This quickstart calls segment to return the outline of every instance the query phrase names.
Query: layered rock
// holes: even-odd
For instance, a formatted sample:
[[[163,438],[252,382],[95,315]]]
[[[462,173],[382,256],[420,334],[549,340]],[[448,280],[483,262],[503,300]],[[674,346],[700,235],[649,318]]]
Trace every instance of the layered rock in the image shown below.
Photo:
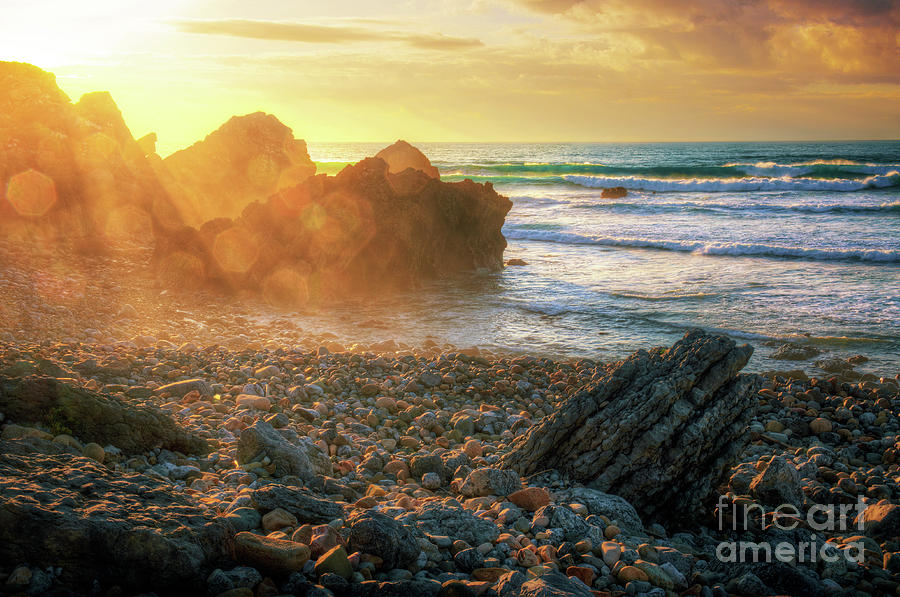
[[[405,288],[419,280],[439,278],[477,269],[500,270],[506,242],[500,230],[512,202],[496,193],[490,183],[480,184],[469,181],[445,183],[411,167],[394,174],[381,158],[367,158],[332,177],[323,175],[312,177],[271,197],[268,201],[251,203],[235,221],[225,218],[208,221],[198,229],[186,228],[158,242],[156,256],[157,269],[169,283],[182,285],[211,280],[233,287],[260,291],[271,302],[297,304],[321,297],[378,289]]]
[[[27,63],[0,62],[0,173],[0,188],[6,188],[6,196],[0,204],[0,233],[14,237],[54,240],[61,238],[89,239],[94,247],[114,239],[147,240],[160,229],[180,226],[180,217],[145,156],[145,152],[132,136],[111,96],[104,92],[86,94],[76,105],[56,86],[55,76]]]
[[[749,345],[738,346],[728,338],[693,330],[669,349],[641,350],[609,369],[603,377],[557,407],[556,411],[532,427],[503,458],[501,463],[525,476],[553,468],[592,488],[624,497],[648,520],[688,518],[709,494],[724,470],[750,439],[746,429],[755,412],[759,376],[738,374],[753,352]]]
[[[294,185],[314,174],[316,169],[308,154],[305,142],[294,138],[291,129],[283,124],[273,115],[258,112],[246,115],[233,117],[206,138],[155,163],[158,174],[168,190],[176,200],[186,222],[196,226],[217,217],[237,218],[248,204],[266,199],[280,189]]]
[[[66,453],[56,443],[29,441],[0,441],[0,562],[26,561],[35,566],[61,568],[59,582],[75,594],[92,594],[97,591],[130,594],[150,590],[169,595],[194,595],[203,593],[202,580],[217,564],[229,558],[233,531],[228,524],[208,514],[182,493],[173,491],[166,483],[144,475],[115,472],[89,459]]]
[[[206,442],[178,425],[171,416],[151,404],[132,404],[112,395],[102,395],[50,377],[31,377],[12,379],[0,377],[0,410],[10,420],[19,423],[42,423],[55,432],[74,435],[86,442],[95,442],[102,445],[113,445],[127,453],[143,453],[158,447],[188,453],[204,453],[208,451]]]

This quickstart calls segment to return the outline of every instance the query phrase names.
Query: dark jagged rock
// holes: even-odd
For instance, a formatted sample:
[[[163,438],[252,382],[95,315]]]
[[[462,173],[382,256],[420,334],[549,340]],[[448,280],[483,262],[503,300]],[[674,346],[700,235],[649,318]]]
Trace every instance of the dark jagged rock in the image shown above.
[[[208,452],[206,441],[182,429],[169,415],[153,405],[134,405],[111,395],[102,395],[52,378],[42,377],[28,377],[20,379],[0,378],[0,410],[10,420],[21,423],[43,423],[56,433],[66,433],[74,435],[86,442],[95,442],[104,446],[111,444],[127,453],[142,453],[158,447],[190,454]]]
[[[469,181],[445,183],[413,168],[392,175],[386,163],[378,158],[367,158],[333,176],[314,176],[271,197],[268,201],[249,204],[237,220],[213,219],[197,229],[188,227],[158,241],[155,259],[159,273],[173,285],[193,284],[199,281],[218,282],[230,287],[257,290],[272,302],[302,304],[311,299],[379,289],[406,288],[420,280],[446,277],[465,271],[502,269],[506,241],[500,230],[512,202],[496,193],[490,183],[480,184]]]
[[[398,173],[410,168],[421,171],[432,178],[441,178],[438,169],[432,165],[430,161],[420,150],[403,140],[400,140],[378,152],[375,157],[384,160],[388,165],[389,173]]]
[[[756,412],[758,376],[738,374],[753,352],[749,345],[738,346],[728,338],[693,330],[669,349],[641,350],[609,369],[605,376],[559,406],[557,411],[541,420],[514,444],[501,463],[525,476],[547,469],[556,469],[587,486],[624,497],[646,518],[653,520],[687,517],[708,496],[724,470],[750,439],[745,429]]]
[[[161,179],[182,210],[186,222],[196,226],[216,217],[236,218],[250,202],[266,199],[277,190],[294,185],[314,174],[316,169],[308,154],[305,142],[294,138],[291,129],[283,124],[273,115],[258,112],[246,115],[233,117],[206,138],[155,163]]]
[[[123,238],[145,240],[160,230],[180,225],[180,217],[145,156],[145,151],[133,138],[111,96],[107,92],[88,93],[74,106],[57,85],[53,75],[29,64],[0,61],[0,175],[0,187],[8,189],[6,200],[0,201],[0,232],[11,237],[38,238],[53,241],[60,238],[92,240],[92,246],[100,246],[103,240]]]
[[[43,454],[34,451],[35,446],[21,441],[0,441],[0,562],[28,561],[33,566],[61,568],[60,583],[77,594],[94,594],[95,588],[105,592],[117,586],[129,593],[152,590],[169,595],[195,595],[203,593],[202,580],[220,562],[228,559],[233,531],[227,523],[209,515],[182,493],[173,492],[167,484],[143,475],[117,473],[87,458],[64,453]]]

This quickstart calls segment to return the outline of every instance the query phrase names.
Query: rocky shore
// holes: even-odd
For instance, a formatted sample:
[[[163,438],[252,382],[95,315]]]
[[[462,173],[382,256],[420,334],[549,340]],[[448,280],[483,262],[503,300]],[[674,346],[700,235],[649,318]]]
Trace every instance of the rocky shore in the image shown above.
[[[67,300],[42,301],[34,271],[54,271],[55,253],[4,246],[0,354],[0,587],[10,595],[727,595],[896,594],[900,579],[898,379],[863,380],[841,373],[805,380],[739,374],[747,350],[723,338],[692,333],[670,350],[640,351],[622,363],[553,361],[536,355],[507,356],[443,345],[409,347],[389,339],[376,345],[340,346],[333,337],[308,335],[286,320],[262,326],[239,314],[240,306],[207,296],[162,293],[148,273],[121,283],[133,255],[90,261],[44,285]],[[763,563],[738,557],[747,545],[795,546],[795,556]],[[30,271],[8,265],[28,257]]]

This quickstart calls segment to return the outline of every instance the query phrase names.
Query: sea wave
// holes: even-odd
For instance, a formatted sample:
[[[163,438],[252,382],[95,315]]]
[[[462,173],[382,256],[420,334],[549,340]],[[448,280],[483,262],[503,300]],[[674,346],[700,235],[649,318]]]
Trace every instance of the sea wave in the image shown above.
[[[622,237],[585,236],[570,232],[511,228],[502,231],[507,239],[541,241],[562,244],[642,248],[723,256],[749,256],[783,258],[817,261],[854,261],[878,263],[900,263],[900,250],[858,249],[826,249],[772,245],[761,243],[735,243],[700,241],[649,239]]]
[[[586,202],[573,204],[572,208],[608,211],[632,211],[641,212],[664,211],[731,211],[819,213],[850,214],[900,214],[900,201],[866,205],[854,204],[831,204],[827,203],[807,204],[797,203],[791,204],[735,202],[699,202],[693,201],[675,202],[653,202],[642,200],[631,202]],[[565,202],[550,201],[554,204]]]
[[[487,163],[458,164],[436,163],[444,176],[479,177],[490,179],[550,179],[568,176],[587,176],[594,175],[662,179],[722,179],[743,178],[747,176],[765,178],[801,177],[831,179],[857,179],[873,175],[885,175],[900,169],[900,163],[883,164],[863,163],[838,159],[834,160],[818,160],[798,163],[758,162],[753,163],[735,162],[722,165],[613,165],[598,163]]]
[[[621,186],[627,189],[660,192],[745,192],[768,191],[824,191],[851,192],[859,190],[900,186],[900,171],[892,171],[884,175],[871,176],[861,180],[839,179],[816,179],[783,177],[779,178],[759,178],[704,179],[699,178],[671,180],[667,179],[632,177],[564,176],[565,180],[586,188],[604,188]]]

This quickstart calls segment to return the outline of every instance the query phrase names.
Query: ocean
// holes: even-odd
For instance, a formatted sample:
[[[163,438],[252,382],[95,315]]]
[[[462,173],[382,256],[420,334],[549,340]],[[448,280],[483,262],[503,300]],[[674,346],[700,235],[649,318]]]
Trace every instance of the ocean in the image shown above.
[[[900,141],[872,142],[553,144],[417,144],[448,181],[471,180],[491,183],[514,202],[503,229],[508,242],[506,257],[523,259],[528,266],[505,268],[503,272],[431,284],[396,301],[375,297],[335,307],[347,325],[346,334],[365,340],[392,338],[408,342],[431,341],[561,357],[620,358],[638,348],[670,344],[694,326],[720,331],[757,347],[749,369],[789,369],[812,364],[771,360],[775,345],[790,341],[817,346],[824,357],[863,354],[872,360],[856,369],[892,376],[900,372]],[[320,172],[335,173],[347,164],[374,154],[387,144],[310,144],[309,151]],[[625,198],[601,198],[603,187],[627,188]]]

